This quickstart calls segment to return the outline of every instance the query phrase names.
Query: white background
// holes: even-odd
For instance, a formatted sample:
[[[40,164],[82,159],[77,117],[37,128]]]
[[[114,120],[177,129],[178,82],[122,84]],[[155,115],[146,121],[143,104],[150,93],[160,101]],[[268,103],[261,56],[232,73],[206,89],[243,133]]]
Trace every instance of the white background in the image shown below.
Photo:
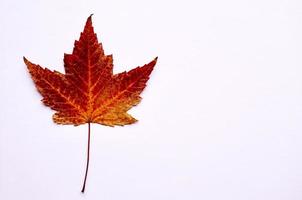
[[[302,2],[298,0],[203,0],[169,1],[157,0],[147,1],[79,0],[65,1],[59,0],[33,1],[0,0],[0,196],[2,200],[174,200],[302,200]],[[76,127],[53,124],[51,117],[54,112],[43,105],[23,62],[22,56],[45,67],[63,72],[63,52],[71,53],[74,41],[83,29],[87,17],[92,13],[95,30],[107,53],[114,56],[115,72],[120,72],[147,63],[157,56],[159,60],[143,95],[143,102],[130,112],[140,121],[135,125],[113,128],[92,124],[91,163],[85,195],[80,193],[84,174],[86,157],[87,125]]]

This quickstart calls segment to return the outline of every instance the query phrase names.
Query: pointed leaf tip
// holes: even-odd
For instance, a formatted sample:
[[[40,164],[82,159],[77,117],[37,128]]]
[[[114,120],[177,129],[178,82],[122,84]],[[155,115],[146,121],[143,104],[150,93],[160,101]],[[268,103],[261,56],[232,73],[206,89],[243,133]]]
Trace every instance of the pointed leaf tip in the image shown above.
[[[25,64],[26,64],[30,63],[28,59],[27,61],[27,59],[24,55],[23,58],[23,60]]]
[[[84,27],[84,31],[83,32],[87,31],[92,29],[93,32],[92,18],[92,14],[93,15],[92,13],[87,19]]]
[[[92,18],[93,14],[92,14],[87,18],[86,25],[88,22],[92,22]]]
[[[152,64],[154,67],[156,65],[158,58],[159,57],[155,57],[149,64]]]

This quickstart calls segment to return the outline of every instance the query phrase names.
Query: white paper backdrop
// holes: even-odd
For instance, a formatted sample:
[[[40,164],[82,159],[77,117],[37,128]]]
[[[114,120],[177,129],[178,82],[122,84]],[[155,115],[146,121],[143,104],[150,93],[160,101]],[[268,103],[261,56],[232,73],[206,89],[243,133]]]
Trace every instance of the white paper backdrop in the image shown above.
[[[280,200],[302,200],[302,2],[298,0],[254,0],[170,1],[156,0],[148,1],[80,0],[64,1],[60,0],[34,1],[0,0],[0,200],[79,200],[83,199],[100,200]],[[107,53],[114,56],[115,72],[120,72],[146,63],[158,56],[158,63],[143,95],[143,102],[130,112],[140,121],[135,125],[112,128],[93,124],[90,168],[85,195],[80,194],[85,168],[86,156],[87,125],[78,127],[55,125],[50,118],[54,112],[42,105],[40,96],[34,87],[22,59],[23,56],[45,67],[63,72],[63,53],[71,53],[74,40],[78,38],[88,16],[92,13],[95,30]]]

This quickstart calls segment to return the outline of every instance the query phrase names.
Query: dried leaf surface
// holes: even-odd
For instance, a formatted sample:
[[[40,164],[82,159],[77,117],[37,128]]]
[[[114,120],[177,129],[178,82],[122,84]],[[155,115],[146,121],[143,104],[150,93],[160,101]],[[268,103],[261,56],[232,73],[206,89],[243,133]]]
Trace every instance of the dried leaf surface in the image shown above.
[[[141,99],[140,94],[144,89],[157,60],[157,57],[149,63],[143,66],[135,68],[127,72],[123,72],[118,74],[113,75],[113,60],[112,55],[105,55],[102,44],[98,42],[97,36],[94,32],[91,15],[87,20],[84,30],[81,34],[79,40],[74,42],[74,48],[72,54],[64,54],[64,62],[65,74],[47,69],[31,62],[24,58],[24,61],[27,66],[36,87],[43,97],[42,102],[57,112],[53,116],[54,122],[60,124],[69,124],[78,125],[86,123],[96,123],[109,126],[133,124],[137,120],[127,113],[128,110],[139,103]]]

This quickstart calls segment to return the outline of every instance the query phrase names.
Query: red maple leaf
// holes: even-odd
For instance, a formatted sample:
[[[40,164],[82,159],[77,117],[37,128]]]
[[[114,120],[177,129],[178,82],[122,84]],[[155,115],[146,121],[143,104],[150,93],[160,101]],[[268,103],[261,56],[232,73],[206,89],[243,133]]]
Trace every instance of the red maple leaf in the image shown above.
[[[105,55],[102,45],[98,40],[92,25],[91,15],[87,20],[84,30],[81,34],[80,39],[74,43],[74,48],[72,54],[64,54],[64,61],[65,74],[55,71],[51,71],[48,69],[32,63],[24,57],[24,61],[27,66],[33,80],[38,91],[43,97],[42,102],[57,112],[53,116],[53,121],[58,124],[67,124],[78,125],[88,123],[88,139],[87,162],[83,187],[81,192],[84,192],[86,183],[89,163],[90,141],[90,123],[96,123],[109,126],[133,124],[137,120],[127,113],[128,110],[139,103],[141,99],[140,94],[143,90],[156,63],[157,58],[144,66],[135,68],[127,72],[123,72],[118,74],[113,74],[113,60],[112,55]]]

